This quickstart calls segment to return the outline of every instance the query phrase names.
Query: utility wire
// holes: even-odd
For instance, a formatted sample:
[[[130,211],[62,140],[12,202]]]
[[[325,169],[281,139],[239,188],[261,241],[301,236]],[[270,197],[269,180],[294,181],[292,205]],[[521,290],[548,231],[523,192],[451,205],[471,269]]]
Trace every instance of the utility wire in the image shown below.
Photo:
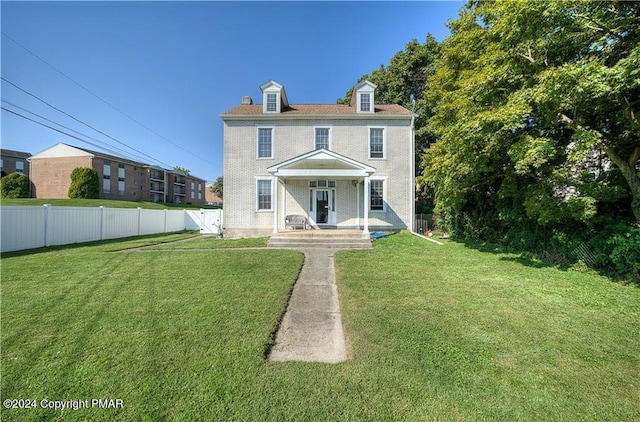
[[[79,137],[63,131],[56,128],[43,123],[16,112],[3,106],[0,106],[0,109],[32,122],[67,136],[97,148],[102,148],[100,145],[90,142],[85,139]]]
[[[189,151],[153,130],[134,118],[99,96],[95,93],[78,82],[65,73],[48,62],[39,56],[34,52],[10,36],[5,31],[0,31],[4,36],[45,64],[72,82],[79,87],[132,121],[162,139],[174,146],[199,159],[215,166],[220,167],[215,163],[206,159],[201,156]]]
[[[100,140],[75,130],[29,110],[3,98],[1,101],[13,107],[51,123],[84,137],[92,140],[101,144],[100,148],[114,155],[119,155],[132,160],[133,161],[137,160],[142,162],[146,161],[146,159],[128,152],[124,150],[106,143]]]
[[[65,115],[79,123],[89,128],[126,147],[156,162],[169,166],[171,166],[137,149],[132,147],[121,141],[98,129],[62,110],[39,97],[24,89],[0,75],[0,79],[8,83],[13,86],[19,90],[43,103],[57,111]]]

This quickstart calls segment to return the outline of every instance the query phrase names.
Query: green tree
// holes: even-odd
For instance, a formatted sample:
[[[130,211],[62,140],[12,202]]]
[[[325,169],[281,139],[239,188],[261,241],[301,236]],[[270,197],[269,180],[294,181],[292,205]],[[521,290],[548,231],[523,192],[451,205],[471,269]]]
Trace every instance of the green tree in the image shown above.
[[[174,171],[182,173],[187,176],[190,174],[190,170],[183,167],[178,166],[174,166],[173,168],[173,172]]]
[[[212,184],[210,189],[212,193],[214,193],[221,199],[223,199],[223,176],[219,176],[213,184]]]
[[[26,198],[30,197],[30,180],[26,175],[17,173],[12,173],[0,179],[0,191],[3,198]]]
[[[95,169],[86,167],[77,167],[70,174],[71,182],[68,192],[69,198],[98,199],[99,197],[99,177],[97,172]]]
[[[435,138],[427,123],[432,114],[432,110],[425,102],[423,96],[429,89],[428,81],[435,71],[435,62],[440,53],[440,45],[432,35],[428,34],[423,45],[414,39],[407,43],[404,50],[397,52],[386,67],[382,65],[370,74],[362,76],[358,81],[369,80],[377,85],[376,94],[376,102],[382,104],[399,104],[417,114],[414,124],[416,133],[416,175],[422,174],[422,155]],[[420,208],[424,207],[429,200],[431,193],[426,185],[418,186],[421,193],[419,200],[423,203]],[[338,100],[338,104],[349,104],[353,89],[352,87],[344,97]]]
[[[526,227],[532,232],[548,225],[572,225],[589,228],[615,216],[624,217],[622,203],[626,202],[626,216],[640,224],[640,182],[638,178],[638,162],[640,158],[640,126],[638,121],[640,90],[640,2],[530,1],[471,1],[460,12],[459,18],[449,24],[452,34],[443,44],[436,71],[427,84],[426,101],[435,111],[428,126],[438,141],[425,152],[422,181],[436,186],[437,210],[446,211],[457,229],[478,237],[499,239],[516,226]]]

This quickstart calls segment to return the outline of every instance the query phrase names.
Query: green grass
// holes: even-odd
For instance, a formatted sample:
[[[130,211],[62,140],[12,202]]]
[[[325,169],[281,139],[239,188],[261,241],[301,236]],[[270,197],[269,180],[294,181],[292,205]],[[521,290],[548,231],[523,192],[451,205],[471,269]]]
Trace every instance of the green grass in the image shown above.
[[[266,237],[250,238],[226,239],[221,239],[211,236],[200,236],[200,237],[183,242],[175,243],[166,243],[153,248],[156,249],[172,250],[179,249],[193,250],[202,249],[222,249],[247,248],[266,247],[267,242],[270,238]]]
[[[60,400],[102,398],[123,399],[123,409],[86,409],[66,411],[3,409],[2,420],[64,419],[69,420],[428,420],[484,420],[631,421],[640,419],[640,288],[613,283],[605,278],[547,267],[524,265],[517,255],[483,252],[447,240],[443,247],[403,233],[375,241],[375,249],[337,252],[336,266],[343,318],[351,359],[343,364],[269,363],[263,359],[303,259],[299,252],[269,249],[170,252],[160,248],[215,240],[207,239],[159,245],[157,251],[112,252],[117,249],[163,242],[165,236],[5,255],[2,260],[2,399],[17,398]]]
[[[183,204],[159,203],[140,201],[127,201],[100,199],[50,199],[28,198],[2,198],[0,205],[9,206],[40,206],[45,204],[49,204],[55,206],[84,207],[96,207],[103,206],[109,208],[132,208],[155,209],[199,209],[203,208],[210,209],[220,208],[219,207],[194,205],[190,204]]]

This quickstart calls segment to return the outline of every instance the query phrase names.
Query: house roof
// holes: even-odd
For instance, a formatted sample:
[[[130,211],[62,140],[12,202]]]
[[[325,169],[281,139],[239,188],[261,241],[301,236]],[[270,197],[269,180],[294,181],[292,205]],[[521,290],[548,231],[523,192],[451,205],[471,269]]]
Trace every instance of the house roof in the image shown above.
[[[0,149],[0,155],[7,157],[23,158],[27,158],[31,156],[31,153],[27,152],[18,151],[5,149]]]
[[[348,105],[334,104],[292,104],[288,107],[284,108],[281,113],[264,115],[263,110],[263,104],[241,104],[222,114],[222,116],[255,116],[259,115],[272,116],[315,115],[342,116],[346,115],[355,116],[360,116],[356,108]],[[412,115],[411,111],[397,104],[375,104],[375,115],[395,116],[399,115],[408,117]],[[370,118],[370,115],[363,115],[362,118]]]

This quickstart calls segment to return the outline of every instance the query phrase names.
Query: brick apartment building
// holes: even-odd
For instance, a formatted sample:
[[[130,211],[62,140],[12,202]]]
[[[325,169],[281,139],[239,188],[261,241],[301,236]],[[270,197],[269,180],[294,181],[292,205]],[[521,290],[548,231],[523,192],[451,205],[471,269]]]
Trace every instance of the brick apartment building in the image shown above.
[[[105,199],[175,203],[205,204],[205,180],[184,173],[155,166],[62,143],[59,143],[29,158],[30,168],[29,176],[33,186],[33,198],[67,198],[70,184],[70,174],[76,167],[90,167],[96,170],[100,179],[100,198]]]
[[[4,149],[0,149],[0,167],[1,177],[16,172],[16,173],[28,175],[29,173],[29,163],[28,159],[32,155],[27,152],[16,151]]]

